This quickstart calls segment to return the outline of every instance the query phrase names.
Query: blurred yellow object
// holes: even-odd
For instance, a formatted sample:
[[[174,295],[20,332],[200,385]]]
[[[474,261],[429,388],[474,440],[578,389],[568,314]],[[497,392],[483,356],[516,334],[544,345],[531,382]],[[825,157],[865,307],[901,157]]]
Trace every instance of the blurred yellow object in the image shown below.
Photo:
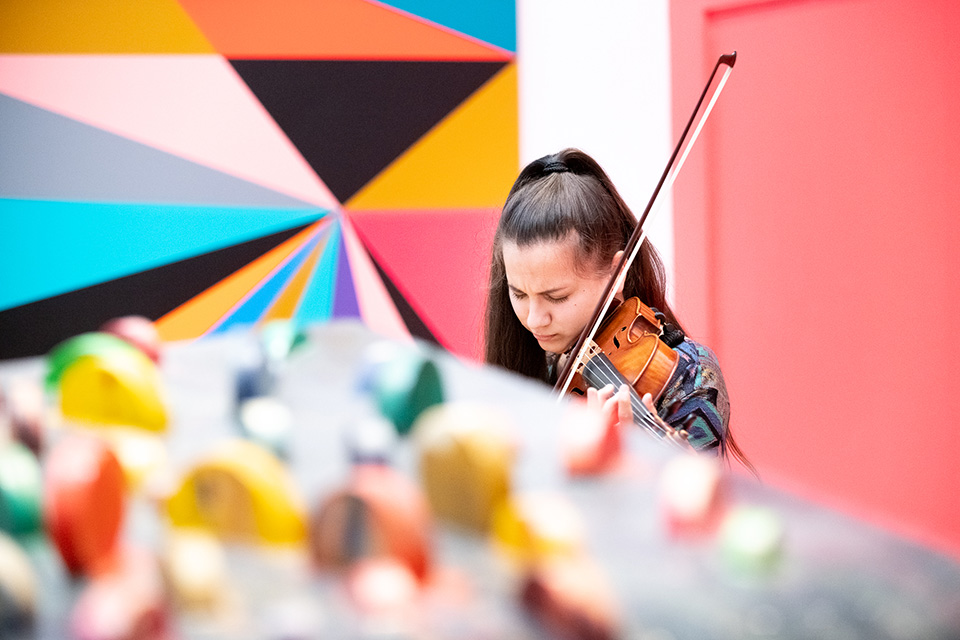
[[[293,545],[303,543],[306,538],[306,510],[295,485],[286,468],[276,456],[259,445],[244,440],[231,440],[188,472],[180,487],[167,501],[167,510],[172,524],[177,527],[198,527],[210,530],[224,540],[248,542],[259,542],[275,545]]]
[[[155,431],[164,431],[167,426],[167,415],[161,395],[161,379],[156,365],[143,353],[133,347],[123,350],[116,350],[107,355],[84,355],[77,358],[65,368],[60,379],[60,399],[61,411],[64,416],[81,421],[105,425],[127,425]]]
[[[178,604],[188,609],[211,611],[223,605],[228,586],[227,562],[222,543],[214,534],[206,530],[182,528],[171,532],[166,542],[162,562],[166,583],[175,596]]]
[[[555,557],[576,555],[584,552],[585,540],[584,528],[580,515],[572,504],[560,494],[543,492],[532,492],[509,498],[500,504],[493,515],[491,535],[496,547],[511,559],[523,564],[531,564]]]
[[[515,447],[506,434],[506,418],[492,408],[465,403],[449,403],[428,408],[413,426],[419,454],[419,465],[422,484],[432,511],[438,518],[483,532],[489,530],[493,509],[508,496]]]

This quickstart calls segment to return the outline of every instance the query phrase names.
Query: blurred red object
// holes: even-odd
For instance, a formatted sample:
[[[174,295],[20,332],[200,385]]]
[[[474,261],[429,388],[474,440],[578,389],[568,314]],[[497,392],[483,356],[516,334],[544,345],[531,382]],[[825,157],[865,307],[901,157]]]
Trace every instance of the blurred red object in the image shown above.
[[[162,340],[153,322],[145,317],[133,315],[120,317],[109,320],[100,327],[100,331],[114,335],[128,342],[142,351],[153,361],[159,364],[162,350]]]

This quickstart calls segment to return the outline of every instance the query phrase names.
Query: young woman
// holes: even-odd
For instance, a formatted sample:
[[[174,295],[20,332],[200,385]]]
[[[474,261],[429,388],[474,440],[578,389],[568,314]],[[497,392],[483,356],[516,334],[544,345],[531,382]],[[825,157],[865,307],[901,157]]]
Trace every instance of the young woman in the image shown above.
[[[572,148],[534,161],[522,170],[507,198],[494,239],[486,322],[485,361],[553,385],[564,360],[591,316],[636,225],[636,219],[602,168],[588,155]],[[749,467],[729,431],[729,400],[717,359],[711,350],[685,336],[665,297],[665,270],[655,248],[645,239],[618,295],[622,299],[634,297],[662,313],[680,362],[655,407],[648,393],[643,402],[658,418],[669,437],[689,445],[692,449],[732,455]],[[626,388],[589,390],[588,401],[619,417],[621,423],[633,419]]]

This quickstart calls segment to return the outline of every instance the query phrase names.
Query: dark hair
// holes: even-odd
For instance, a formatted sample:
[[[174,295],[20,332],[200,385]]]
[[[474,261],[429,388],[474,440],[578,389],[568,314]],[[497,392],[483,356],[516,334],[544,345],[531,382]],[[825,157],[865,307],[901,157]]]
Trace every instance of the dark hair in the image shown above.
[[[558,153],[543,157],[528,164],[521,172],[509,192],[494,236],[485,326],[485,362],[546,382],[551,382],[546,353],[530,332],[525,329],[514,312],[510,301],[502,252],[503,242],[508,241],[525,246],[545,241],[562,241],[574,232],[577,238],[577,262],[580,267],[601,269],[611,263],[616,252],[625,247],[637,224],[636,218],[599,164],[587,154],[577,149],[566,149]],[[624,298],[637,297],[646,305],[658,309],[664,314],[666,322],[683,329],[666,300],[666,271],[656,249],[645,239],[626,277],[623,292]],[[737,444],[727,424],[720,447],[723,456],[729,452],[756,476],[756,471]]]
[[[636,226],[636,218],[599,164],[585,153],[576,149],[566,149],[558,153],[535,160],[523,169],[509,192],[494,238],[485,327],[485,361],[548,383],[547,356],[531,333],[526,330],[514,313],[510,302],[502,253],[504,240],[525,246],[545,241],[561,241],[574,232],[577,239],[578,264],[584,268],[603,268],[611,263],[616,252],[624,248]],[[647,305],[662,311],[670,323],[680,326],[666,300],[666,275],[661,259],[652,244],[645,240],[625,279],[624,297],[638,297]]]

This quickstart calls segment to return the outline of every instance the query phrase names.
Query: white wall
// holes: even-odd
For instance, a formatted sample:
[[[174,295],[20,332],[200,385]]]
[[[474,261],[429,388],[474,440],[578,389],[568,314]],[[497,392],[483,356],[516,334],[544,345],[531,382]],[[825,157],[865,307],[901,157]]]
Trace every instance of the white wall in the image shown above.
[[[675,144],[671,135],[668,0],[517,0],[521,160],[522,164],[566,147],[579,147],[600,162],[637,216],[644,210]],[[672,209],[668,198],[648,228],[648,236],[659,249],[671,274],[673,267]]]

